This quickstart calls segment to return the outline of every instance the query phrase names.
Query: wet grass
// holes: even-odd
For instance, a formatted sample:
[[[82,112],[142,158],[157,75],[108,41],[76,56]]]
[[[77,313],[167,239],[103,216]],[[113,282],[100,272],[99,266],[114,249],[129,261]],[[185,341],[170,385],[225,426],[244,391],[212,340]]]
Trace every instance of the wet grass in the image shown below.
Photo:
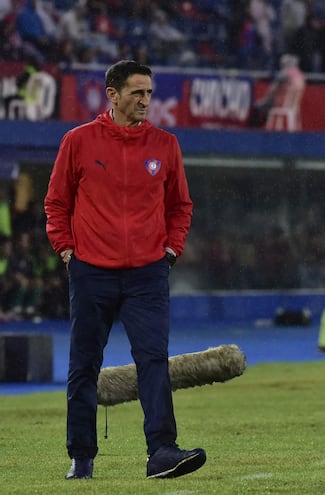
[[[145,480],[146,450],[142,428],[142,412],[138,402],[122,404],[109,408],[109,439],[104,439],[105,421],[104,408],[99,406],[98,423],[99,453],[95,462],[94,479],[65,481],[64,476],[70,465],[65,448],[65,392],[40,393],[25,395],[0,397],[0,486],[2,495],[59,494],[156,495],[238,495],[283,495],[323,495],[325,491],[325,423],[324,419],[325,403],[324,377],[325,363],[321,362],[266,364],[249,367],[243,376],[226,383],[178,391],[174,395],[175,411],[178,423],[179,443],[182,448],[202,447],[207,450],[208,461],[199,471],[175,480]]]

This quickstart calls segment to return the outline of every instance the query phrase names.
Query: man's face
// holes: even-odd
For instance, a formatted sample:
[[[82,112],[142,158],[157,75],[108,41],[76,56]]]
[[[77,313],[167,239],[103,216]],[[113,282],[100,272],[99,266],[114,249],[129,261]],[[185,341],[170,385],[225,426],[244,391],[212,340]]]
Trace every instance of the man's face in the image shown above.
[[[113,117],[117,124],[125,126],[133,126],[145,120],[147,116],[152,93],[152,79],[148,76],[139,74],[135,74],[128,77],[125,85],[119,93],[113,88],[107,88],[106,92],[113,105]]]

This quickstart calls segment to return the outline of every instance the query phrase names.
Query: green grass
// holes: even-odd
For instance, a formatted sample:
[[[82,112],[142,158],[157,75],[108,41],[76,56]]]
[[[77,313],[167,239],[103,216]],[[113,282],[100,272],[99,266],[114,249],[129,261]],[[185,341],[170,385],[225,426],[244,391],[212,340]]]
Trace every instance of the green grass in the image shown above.
[[[44,393],[20,396],[0,396],[0,491],[2,495],[59,494],[93,495],[211,495],[269,495],[325,495],[325,430],[324,371],[325,365],[323,361],[310,363],[280,364],[266,364],[249,367],[243,376],[226,383],[178,391],[174,395],[175,411],[178,423],[179,443],[182,448],[203,447],[207,452],[208,461],[198,472],[173,480],[145,480],[146,451],[142,429],[142,413],[138,401],[109,408],[109,439],[104,439],[105,416],[103,406],[99,408],[98,421],[99,453],[96,459],[93,480],[67,480],[63,479],[70,463],[65,451],[65,392]]]

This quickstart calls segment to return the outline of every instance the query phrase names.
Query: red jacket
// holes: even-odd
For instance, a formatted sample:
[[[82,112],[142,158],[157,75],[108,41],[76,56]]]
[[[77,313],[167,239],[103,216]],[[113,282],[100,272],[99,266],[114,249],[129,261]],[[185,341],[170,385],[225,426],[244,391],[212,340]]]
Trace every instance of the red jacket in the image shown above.
[[[47,234],[54,249],[58,254],[71,247],[78,259],[100,267],[117,268],[142,266],[162,258],[165,254],[165,247],[171,247],[179,257],[182,252],[191,221],[192,208],[179,145],[174,135],[153,126],[147,121],[136,127],[119,127],[106,112],[93,121],[71,130],[63,137],[51,176],[45,202],[45,210],[47,217]]]

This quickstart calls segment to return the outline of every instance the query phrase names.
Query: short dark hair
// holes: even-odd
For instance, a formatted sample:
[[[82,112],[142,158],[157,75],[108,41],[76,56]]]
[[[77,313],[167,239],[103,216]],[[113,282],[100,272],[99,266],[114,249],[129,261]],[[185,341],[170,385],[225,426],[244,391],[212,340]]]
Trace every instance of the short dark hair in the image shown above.
[[[129,76],[136,74],[146,75],[147,76],[152,77],[152,72],[149,66],[144,65],[132,60],[121,60],[113,65],[106,71],[105,76],[105,87],[112,87],[119,91],[124,87],[127,80]]]

